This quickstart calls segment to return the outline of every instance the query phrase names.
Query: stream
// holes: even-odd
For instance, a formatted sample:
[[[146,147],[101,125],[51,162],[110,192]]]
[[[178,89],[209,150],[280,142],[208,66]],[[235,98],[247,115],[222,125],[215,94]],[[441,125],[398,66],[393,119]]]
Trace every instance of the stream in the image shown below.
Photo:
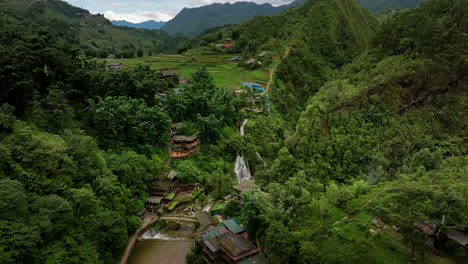
[[[244,155],[240,153],[236,158],[235,164],[235,168],[234,168],[237,178],[238,183],[240,183],[246,180],[250,180],[251,178],[251,172],[249,166],[248,161]],[[245,133],[244,128],[249,119],[245,119],[242,123],[241,127],[240,128],[240,135],[244,137]]]
[[[145,232],[140,238],[141,240],[136,244],[129,262],[131,264],[144,264],[148,263],[169,264],[185,264],[185,257],[191,250],[195,242],[191,237],[195,229],[195,224],[188,222],[179,222],[179,224],[170,224],[160,231],[158,231],[152,228]],[[175,230],[175,226],[177,226],[177,230]]]

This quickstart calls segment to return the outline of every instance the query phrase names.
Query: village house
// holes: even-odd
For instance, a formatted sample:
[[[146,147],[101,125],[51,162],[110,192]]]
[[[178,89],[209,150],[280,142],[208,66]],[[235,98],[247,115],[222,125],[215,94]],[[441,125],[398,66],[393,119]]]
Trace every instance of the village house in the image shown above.
[[[265,52],[263,52],[258,55],[259,57],[263,57],[267,55],[269,53]]]
[[[230,59],[229,61],[232,62],[241,61],[242,59],[242,57],[241,56],[237,56],[235,57]]]
[[[463,252],[468,253],[468,235],[465,234],[456,230],[450,229],[446,231],[446,236],[450,239],[454,241],[460,245],[460,248]]]
[[[146,211],[153,213],[157,212],[165,204],[169,203],[174,198],[178,191],[177,172],[173,171],[165,172],[158,175],[153,181],[150,186],[149,190],[150,196],[146,198],[145,207]]]
[[[242,86],[251,88],[256,93],[264,92],[265,89],[259,84],[254,83],[250,83],[242,82],[241,84]]]
[[[203,211],[195,214],[195,215],[197,219],[203,227],[205,227],[211,225],[216,225],[216,220],[207,212]]]
[[[258,264],[267,263],[265,258],[259,253],[260,249],[251,242],[248,238],[244,228],[240,226],[237,218],[233,218],[223,221],[224,226],[214,227],[212,224],[204,228],[197,240],[202,248],[204,262],[209,264],[220,263],[236,264],[245,263],[256,263]]]
[[[164,70],[158,73],[158,77],[161,79],[168,79],[177,78],[181,75],[175,70]]]
[[[234,191],[235,199],[238,204],[241,205],[243,204],[241,193],[245,191],[259,191],[259,188],[254,184],[250,181],[246,180],[237,185],[236,185],[233,187]]]
[[[248,65],[254,64],[256,61],[255,59],[250,59],[245,63]]]
[[[194,136],[173,135],[171,142],[171,148],[170,157],[173,158],[183,158],[188,156],[192,153],[199,150],[199,145],[200,143],[197,136],[193,135]]]
[[[122,64],[117,62],[114,62],[107,65],[108,70],[109,69],[120,69],[122,68]]]

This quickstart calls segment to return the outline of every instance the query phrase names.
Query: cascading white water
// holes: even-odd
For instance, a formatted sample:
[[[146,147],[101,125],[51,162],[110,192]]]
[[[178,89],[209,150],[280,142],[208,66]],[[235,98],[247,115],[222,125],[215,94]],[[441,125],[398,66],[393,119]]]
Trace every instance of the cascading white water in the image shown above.
[[[147,231],[141,236],[141,239],[148,240],[167,241],[183,241],[186,239],[182,238],[177,238],[171,237],[165,234],[158,231],[153,230],[155,229],[151,229]]]
[[[251,178],[251,174],[247,159],[241,154],[240,154],[236,157],[235,166],[235,172],[237,176],[237,180],[239,184],[243,181],[248,180]],[[244,136],[244,127],[245,125],[248,121],[248,119],[245,119],[242,124],[240,128],[240,135]]]

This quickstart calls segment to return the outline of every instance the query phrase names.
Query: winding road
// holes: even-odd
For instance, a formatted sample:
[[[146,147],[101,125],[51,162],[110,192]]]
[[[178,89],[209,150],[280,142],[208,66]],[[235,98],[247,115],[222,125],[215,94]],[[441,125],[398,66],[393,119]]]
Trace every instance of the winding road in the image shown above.
[[[270,79],[267,85],[265,91],[261,94],[267,93],[273,81],[274,74],[277,68],[281,62],[280,60],[270,71]],[[289,54],[292,47],[288,46],[289,47],[286,47],[285,53],[282,59],[286,58]]]

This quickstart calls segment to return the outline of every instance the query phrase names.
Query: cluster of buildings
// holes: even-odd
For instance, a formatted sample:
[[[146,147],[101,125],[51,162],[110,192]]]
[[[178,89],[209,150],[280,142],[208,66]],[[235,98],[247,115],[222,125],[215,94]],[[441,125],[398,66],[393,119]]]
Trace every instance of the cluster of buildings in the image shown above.
[[[165,208],[169,208],[171,204],[177,204],[177,200],[183,200],[184,198],[191,197],[193,192],[197,190],[200,190],[200,186],[197,184],[180,184],[177,179],[180,174],[179,172],[171,171],[164,171],[156,176],[152,182],[149,187],[149,197],[146,198],[145,205],[145,212],[150,213],[156,213],[161,212]]]
[[[260,248],[249,239],[245,228],[240,223],[237,217],[232,218],[221,221],[220,225],[216,225],[217,221],[207,212],[201,212],[196,215],[199,222],[202,224],[203,228],[197,240],[202,249],[203,259],[206,264],[248,264],[253,263],[260,264],[267,263],[261,252]]]
[[[173,123],[171,126],[171,132],[172,136],[171,141],[171,145],[170,158],[181,158],[188,157],[192,153],[198,151],[200,147],[200,142],[197,135],[192,135],[188,136],[179,134],[179,130],[183,123]]]
[[[145,211],[149,213],[156,213],[166,205],[174,199],[177,194],[179,188],[179,184],[177,178],[178,173],[174,171],[170,171],[168,172],[163,172],[156,176],[151,184],[150,183],[149,197],[146,198],[145,207]]]

